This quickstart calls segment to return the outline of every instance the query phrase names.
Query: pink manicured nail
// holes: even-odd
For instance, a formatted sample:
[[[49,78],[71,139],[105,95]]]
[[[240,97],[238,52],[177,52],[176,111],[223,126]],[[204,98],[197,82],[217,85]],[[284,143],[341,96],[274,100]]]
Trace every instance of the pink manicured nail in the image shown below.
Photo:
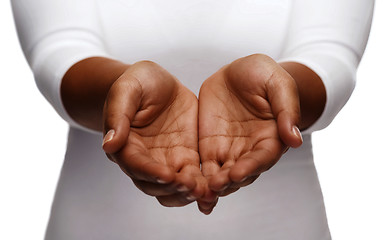
[[[102,147],[108,142],[112,140],[115,134],[115,131],[112,129],[108,131],[103,140]]]
[[[293,126],[292,129],[294,135],[301,139],[302,143],[303,141],[302,135],[298,127],[297,126]]]

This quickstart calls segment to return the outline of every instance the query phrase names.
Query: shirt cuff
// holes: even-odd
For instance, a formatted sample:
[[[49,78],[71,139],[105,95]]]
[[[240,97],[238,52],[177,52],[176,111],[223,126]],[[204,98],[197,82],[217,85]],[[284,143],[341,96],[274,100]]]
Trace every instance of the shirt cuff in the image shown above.
[[[54,108],[61,117],[73,127],[94,133],[99,133],[96,131],[85,127],[74,121],[69,115],[64,107],[61,97],[61,84],[63,77],[70,67],[81,60],[92,57],[111,57],[104,51],[101,43],[95,40],[95,36],[91,33],[69,32],[61,34],[57,34],[42,41],[35,47],[31,55],[31,67],[33,70],[36,83],[41,92]],[[71,39],[69,40],[63,40],[63,34],[65,34],[66,39]],[[68,36],[73,34],[72,38]]]
[[[326,103],[322,114],[314,124],[301,132],[304,134],[308,134],[326,128],[333,120],[349,99],[354,89],[356,81],[356,69],[355,65],[356,57],[348,51],[347,52],[343,49],[334,49],[338,52],[329,51],[325,52],[322,48],[316,51],[311,51],[291,57],[287,57],[279,60],[279,62],[296,62],[305,65],[316,73],[321,79],[324,84],[326,92]],[[340,56],[346,56],[345,58],[339,57]]]

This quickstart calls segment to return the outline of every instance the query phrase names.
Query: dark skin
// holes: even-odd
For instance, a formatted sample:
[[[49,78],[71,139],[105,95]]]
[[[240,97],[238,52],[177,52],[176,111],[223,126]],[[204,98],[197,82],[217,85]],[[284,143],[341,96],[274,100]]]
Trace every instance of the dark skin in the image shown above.
[[[298,147],[303,143],[298,127],[304,129],[310,126],[321,114],[324,106],[321,102],[325,101],[324,87],[317,75],[304,66],[296,63],[284,63],[280,65],[266,55],[252,55],[237,60],[222,68],[206,80],[201,87],[199,99],[199,148],[203,174],[208,180],[208,187],[220,196],[225,196],[252,183],[264,172],[270,169],[290,147]],[[199,199],[199,207],[202,212],[209,214],[217,202],[209,202]]]
[[[184,206],[199,198],[213,201],[217,196],[208,191],[207,182],[200,169],[200,161],[198,151],[197,127],[198,103],[196,96],[179,82],[176,78],[156,63],[145,61],[138,62],[132,65],[127,65],[113,60],[102,58],[90,58],[76,64],[68,71],[63,80],[62,87],[62,96],[64,104],[70,115],[77,121],[87,127],[107,133],[103,147],[109,158],[116,163],[133,181],[140,190],[149,195],[155,196],[160,203],[165,206]],[[91,90],[81,92],[80,89],[88,89],[91,85]]]
[[[299,147],[302,141],[298,128],[305,129],[313,124],[320,116],[324,108],[326,97],[324,86],[321,80],[313,71],[301,64],[289,62],[279,64],[267,56],[259,54],[254,54],[237,60],[225,66],[205,81],[201,88],[199,100],[171,74],[157,64],[149,61],[144,61],[129,65],[111,59],[95,57],[83,60],[71,67],[63,78],[61,89],[63,103],[70,116],[83,126],[103,132],[104,136],[103,148],[109,158],[116,163],[133,181],[141,191],[156,198],[164,206],[183,206],[197,200],[200,211],[208,215],[215,207],[219,196],[224,196],[252,183],[262,173],[274,165],[289,147]]]

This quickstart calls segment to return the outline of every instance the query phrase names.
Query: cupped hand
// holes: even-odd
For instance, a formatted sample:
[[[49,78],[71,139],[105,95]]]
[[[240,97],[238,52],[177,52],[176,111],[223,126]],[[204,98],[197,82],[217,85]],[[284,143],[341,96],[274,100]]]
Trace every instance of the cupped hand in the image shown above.
[[[114,83],[110,89],[105,102],[104,113],[104,141],[103,148],[111,160],[117,163],[120,167],[133,181],[138,188],[148,195],[155,196],[163,206],[183,206],[207,194],[207,182],[200,171],[200,161],[198,151],[198,133],[197,126],[198,104],[196,96],[179,82],[175,77],[156,63],[148,61],[141,61],[130,66]]]
[[[256,180],[260,174],[269,169],[275,164],[289,147],[298,147],[303,143],[298,127],[300,115],[299,101],[296,84],[293,78],[273,60],[265,55],[255,54],[237,60],[225,66],[206,80],[201,88],[199,98],[199,147],[203,173],[208,179],[209,188],[214,191],[220,196],[224,196],[236,191],[241,187],[247,186]],[[216,201],[200,201],[199,206],[202,211],[210,212],[215,205]]]

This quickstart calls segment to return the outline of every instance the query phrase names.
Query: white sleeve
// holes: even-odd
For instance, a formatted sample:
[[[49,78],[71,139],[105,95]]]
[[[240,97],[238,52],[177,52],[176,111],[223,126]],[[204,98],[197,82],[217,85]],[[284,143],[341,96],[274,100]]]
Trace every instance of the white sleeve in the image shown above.
[[[73,126],[85,129],[71,119],[63,106],[60,94],[60,87],[63,76],[72,65],[83,59],[94,56],[107,56],[101,36],[101,31],[98,19],[98,9],[94,0],[57,0],[53,1],[49,0],[11,0],[12,7],[19,38],[23,51],[34,74],[36,83],[40,91],[56,110],[63,119]]]
[[[320,118],[309,128],[303,132],[308,133],[327,127],[348,100],[355,86],[357,68],[366,46],[371,24],[374,5],[374,0],[294,0],[287,41],[282,57],[279,61],[291,61],[298,62],[307,66],[319,75],[324,83],[327,95],[327,100],[325,108]]]

